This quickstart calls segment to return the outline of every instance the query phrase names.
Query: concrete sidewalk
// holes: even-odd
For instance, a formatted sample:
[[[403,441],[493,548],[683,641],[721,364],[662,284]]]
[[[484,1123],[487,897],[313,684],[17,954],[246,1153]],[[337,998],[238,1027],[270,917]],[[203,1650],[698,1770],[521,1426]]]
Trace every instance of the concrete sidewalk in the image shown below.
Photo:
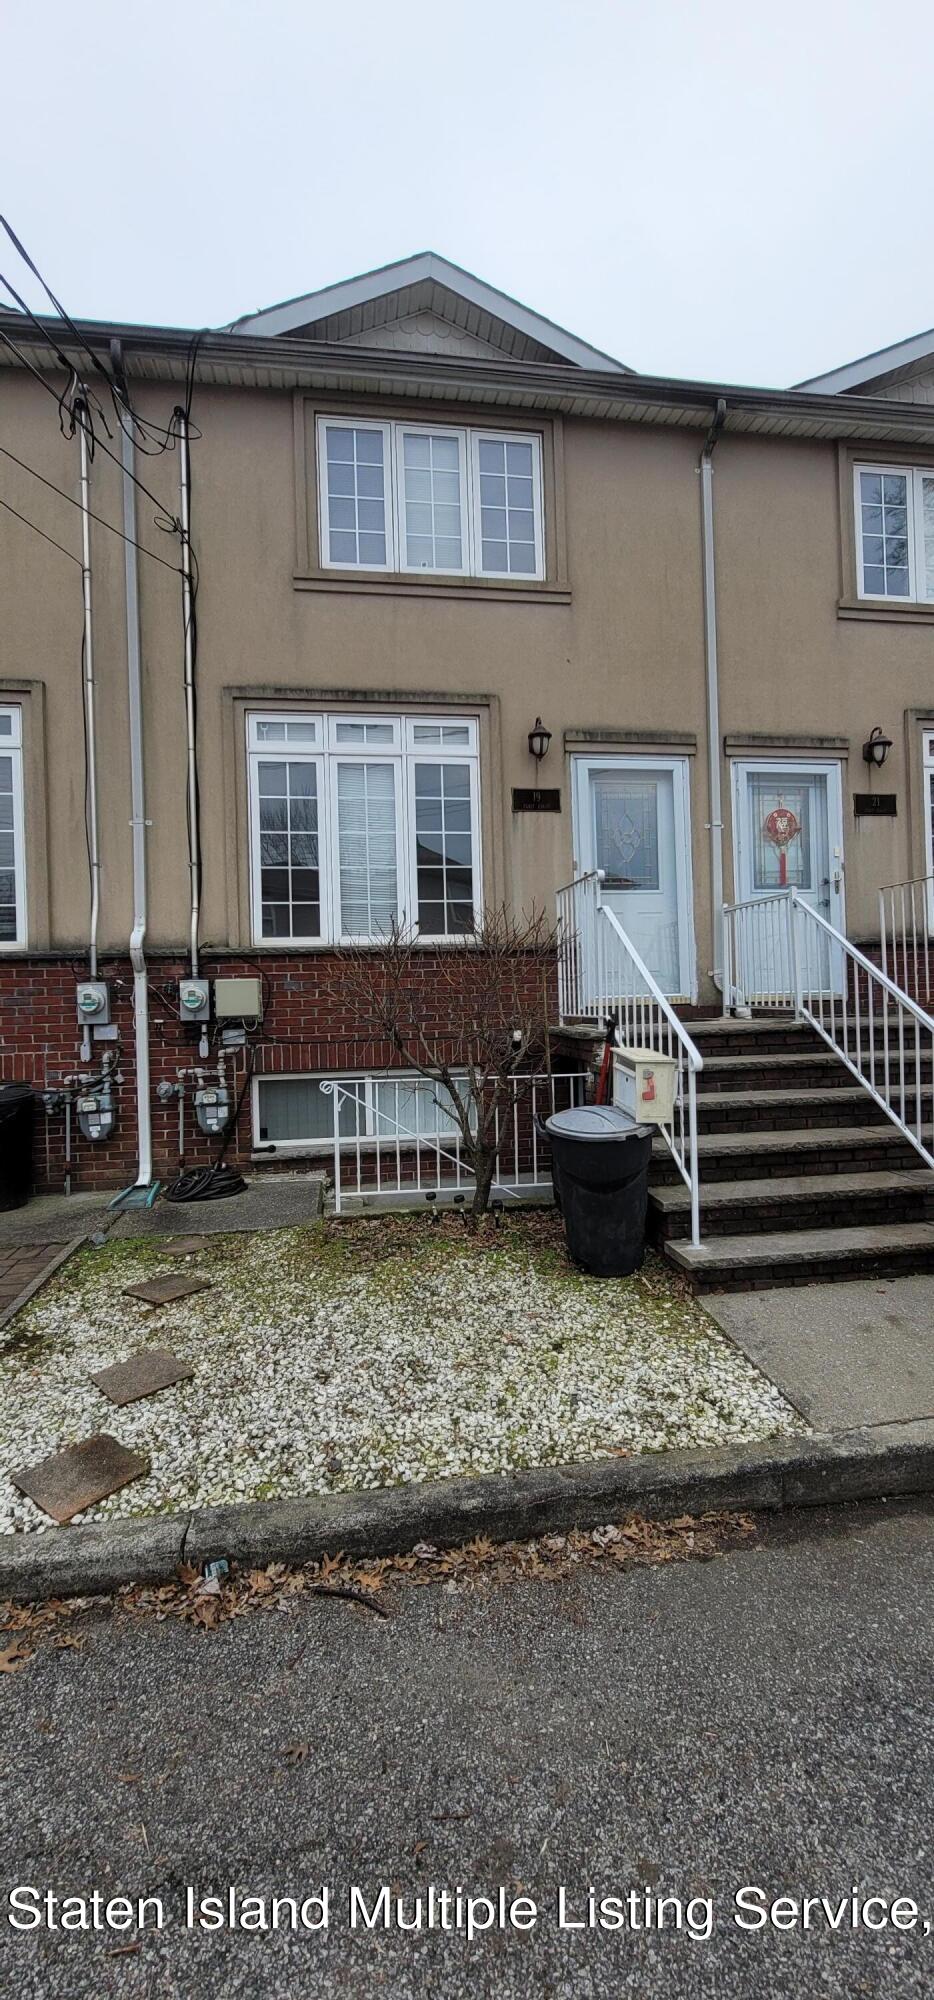
[[[894,1279],[872,1278],[851,1282],[704,1296],[703,1305],[718,1325],[783,1393],[818,1432],[836,1432],[934,1417],[934,1274]]]

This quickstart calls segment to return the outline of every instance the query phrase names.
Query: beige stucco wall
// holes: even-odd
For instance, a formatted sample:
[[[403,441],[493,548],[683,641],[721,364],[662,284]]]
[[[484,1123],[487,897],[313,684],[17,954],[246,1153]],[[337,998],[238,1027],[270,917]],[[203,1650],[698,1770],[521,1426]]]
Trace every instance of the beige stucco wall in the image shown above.
[[[204,866],[203,935],[206,945],[244,944],[245,842],[237,690],[271,689],[312,696],[371,691],[397,703],[426,694],[477,699],[485,716],[483,790],[488,887],[522,905],[551,902],[574,865],[565,730],[644,731],[663,749],[666,737],[697,737],[690,760],[695,911],[701,993],[711,958],[697,436],[683,431],[570,421],[563,424],[563,494],[570,602],[479,600],[296,587],[295,423],[290,395],[197,388],[195,402],[193,538],[199,560],[199,717]],[[837,447],[726,435],[716,449],[715,478],[723,735],[846,736],[850,769],[844,777],[847,915],[853,935],[873,932],[876,887],[922,865],[914,712],[934,704],[934,626],[842,617]],[[81,582],[77,567],[0,510],[0,682],[12,688],[25,679],[46,684],[44,801],[48,814],[48,935],[33,927],[32,943],[79,947],[87,929],[80,687]],[[140,558],[152,944],[180,945],[186,936],[188,895],[180,590],[177,576]],[[94,528],[94,578],[104,869],[101,946],[125,947],[131,921],[129,802],[122,543],[102,528]],[[77,446],[60,440],[54,403],[26,376],[0,373],[0,439],[55,482],[76,491]],[[77,552],[78,512],[3,459],[0,495]],[[896,742],[879,787],[898,793],[898,819],[854,822],[851,792],[870,788],[859,747],[876,721]],[[511,816],[510,787],[536,782],[525,738],[538,712],[554,734],[539,782],[562,787],[562,815]],[[94,504],[113,523],[122,524],[119,469],[100,455],[93,466]],[[169,511],[177,512],[178,460],[139,458],[138,472]],[[154,507],[139,494],[139,539],[170,561],[177,545],[153,524]],[[178,394],[171,386],[140,388],[138,404],[164,423]],[[34,821],[30,846],[30,906],[42,909],[42,869]],[[724,760],[724,802],[729,822],[729,772]]]

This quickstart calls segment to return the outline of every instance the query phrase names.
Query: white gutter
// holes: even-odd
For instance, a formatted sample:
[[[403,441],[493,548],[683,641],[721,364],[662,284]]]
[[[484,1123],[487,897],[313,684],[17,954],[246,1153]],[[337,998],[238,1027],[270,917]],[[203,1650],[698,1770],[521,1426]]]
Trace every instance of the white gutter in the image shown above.
[[[134,980],[134,1021],[139,1167],[136,1186],[148,1188],[152,1179],[152,1148],[148,995],[148,977],[144,951],[147,921],[146,829],[144,779],[139,596],[134,443],[129,416],[121,424],[121,454],[123,470],[123,516],[125,541],[125,584],[130,760],[133,896],[133,924],[128,944]]]
[[[186,414],[179,409],[177,420],[180,460],[180,506],[184,642],[184,674],[188,769],[187,802],[190,861],[190,967],[192,979],[199,976],[199,933],[201,896],[194,675],[194,611],[192,585],[190,532],[190,472],[188,427]]]
[[[722,397],[717,400],[715,413],[700,456],[701,506],[705,668],[706,676],[710,869],[713,927],[713,963],[711,975],[718,990],[723,988],[723,838],[715,564],[712,455],[726,417],[727,401]]]

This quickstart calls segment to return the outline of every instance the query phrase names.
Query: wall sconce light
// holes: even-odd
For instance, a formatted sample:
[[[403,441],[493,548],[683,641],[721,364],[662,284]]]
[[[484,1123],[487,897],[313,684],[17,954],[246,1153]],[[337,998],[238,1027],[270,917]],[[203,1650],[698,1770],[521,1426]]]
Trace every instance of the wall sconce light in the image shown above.
[[[537,716],[534,727],[528,734],[528,744],[530,755],[540,764],[547,752],[551,742],[552,732],[544,727],[540,716]]]
[[[863,757],[866,763],[871,767],[881,768],[885,761],[892,746],[892,741],[883,732],[881,727],[877,725],[871,731],[868,739],[863,746]]]

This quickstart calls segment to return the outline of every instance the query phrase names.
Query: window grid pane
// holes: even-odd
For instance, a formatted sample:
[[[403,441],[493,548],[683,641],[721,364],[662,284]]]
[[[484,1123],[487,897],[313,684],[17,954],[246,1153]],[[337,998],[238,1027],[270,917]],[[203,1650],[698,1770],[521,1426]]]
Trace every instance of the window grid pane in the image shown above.
[[[337,811],[339,888],[342,935],[353,937],[377,937],[386,934],[398,912],[396,852],[396,801],[395,768],[392,764],[340,762],[337,774]]]
[[[328,537],[330,562],[343,565],[369,567],[387,567],[384,437],[381,431],[326,424]]]
[[[258,765],[258,804],[261,922],[263,938],[318,938],[321,934],[321,908],[317,768],[312,762],[261,761]]]
[[[479,486],[481,554],[481,570],[492,573],[535,575],[537,568],[535,520],[535,491],[536,455],[533,441],[481,438],[478,442],[477,459]]]
[[[17,824],[17,783],[19,751],[5,750],[0,756],[0,943],[15,944],[19,935],[19,909],[17,891],[17,872],[22,860],[18,852],[19,832]],[[12,735],[12,720],[10,728],[5,734]]]
[[[419,930],[427,936],[464,935],[474,928],[474,857],[469,766],[462,764],[418,763],[414,771],[417,896]]]
[[[909,474],[866,470],[859,473],[862,544],[863,588],[866,594],[907,598],[910,594]]]
[[[463,531],[461,501],[461,440],[455,435],[402,432],[403,482],[405,517],[405,555],[407,567],[462,571],[463,567]]]
[[[923,594],[927,601],[934,600],[934,474],[921,474],[921,530],[924,571]]]

